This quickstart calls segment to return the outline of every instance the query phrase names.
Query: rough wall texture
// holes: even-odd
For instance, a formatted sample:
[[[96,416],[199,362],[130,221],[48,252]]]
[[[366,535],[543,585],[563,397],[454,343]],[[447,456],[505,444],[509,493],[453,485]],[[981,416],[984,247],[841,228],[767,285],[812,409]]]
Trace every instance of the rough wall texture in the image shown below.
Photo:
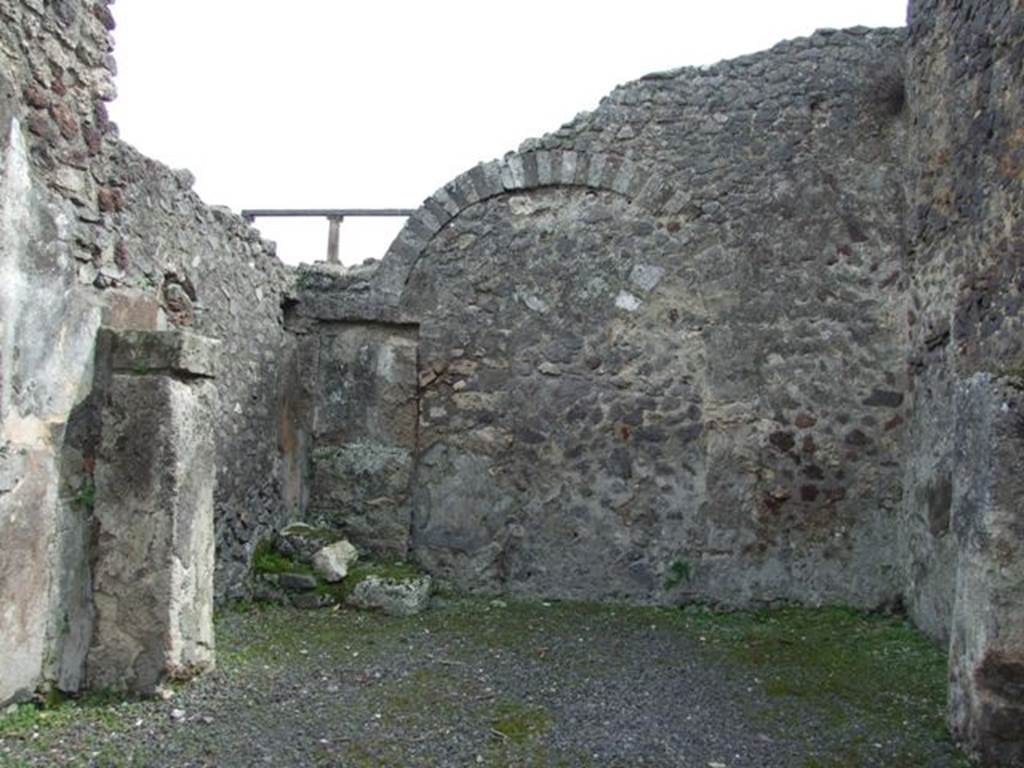
[[[355,544],[381,557],[403,560],[409,555],[411,511],[410,486],[414,467],[418,412],[417,389],[417,336],[415,326],[340,323],[326,326],[316,338],[319,348],[319,363],[316,376],[317,404],[312,443],[309,518],[318,525],[337,529]]]
[[[190,189],[191,177],[187,172],[173,172],[122,143],[111,143],[103,155],[102,173],[118,196],[118,207],[103,214],[98,236],[112,240],[113,264],[98,267],[101,282],[106,273],[117,286],[130,286],[156,299],[171,322],[223,342],[222,365],[218,374],[218,389],[223,393],[216,419],[218,447],[216,505],[218,556],[217,591],[220,596],[243,594],[249,558],[260,537],[298,513],[297,502],[289,510],[284,501],[289,483],[288,467],[305,439],[284,416],[294,344],[284,330],[282,297],[290,281],[288,271],[275,256],[272,244],[261,241],[258,233],[230,211],[207,207]],[[82,265],[89,280],[97,266],[91,262]]]
[[[1021,500],[1024,496],[1024,385],[1020,379],[995,379],[988,374],[977,374],[957,386],[955,402],[953,532],[957,545],[956,577],[950,642],[950,714],[954,734],[983,758],[986,765],[1024,766],[1024,551],[1024,517]]]
[[[597,111],[501,160],[475,169],[435,194],[410,222],[368,285],[357,281],[348,288],[352,312],[376,298],[419,322],[420,416],[412,546],[424,565],[461,586],[579,597],[623,597],[667,601],[699,597],[733,604],[790,599],[880,605],[901,590],[888,535],[898,509],[904,366],[899,340],[903,125],[901,79],[902,33],[853,29],[780,45],[770,52],[706,68],[655,75],[616,90]],[[690,578],[667,592],[664,583],[674,565]],[[339,290],[310,280],[305,303],[316,304],[315,289]]]
[[[119,141],[102,104],[113,97],[109,10],[104,0],[0,0],[0,301],[0,416],[0,538],[16,545],[0,549],[0,659],[0,704],[43,684],[78,689],[95,621],[89,499],[102,443],[103,406],[92,384],[95,329],[183,326],[224,341],[217,418],[217,588],[220,595],[242,594],[248,557],[259,538],[299,513],[345,530],[363,547],[388,556],[411,555],[448,582],[465,588],[668,602],[704,599],[733,605],[792,600],[877,606],[904,600],[916,622],[936,638],[950,638],[954,730],[991,764],[1019,762],[1024,637],[1020,575],[1019,385],[1024,364],[1022,242],[1024,9],[1019,0],[919,0],[909,30],[828,31],[713,67],[656,74],[619,88],[595,111],[497,161],[473,168],[425,201],[376,268],[306,270],[292,296],[290,276],[256,232],[228,212],[207,207],[190,191],[191,177],[146,159]]]
[[[0,234],[2,352],[3,438],[0,448],[0,537],[5,543],[0,558],[0,658],[14,661],[0,669],[0,702],[26,695],[42,683],[73,691],[80,687],[94,614],[89,561],[92,475],[96,467],[101,405],[92,394],[95,339],[98,327],[155,329],[178,325],[224,340],[223,400],[214,418],[218,443],[216,500],[218,555],[218,594],[244,594],[248,558],[257,540],[297,512],[302,494],[303,435],[289,421],[288,385],[294,383],[293,351],[283,328],[282,296],[290,277],[267,244],[236,215],[206,206],[190,191],[191,177],[144,158],[120,141],[106,115],[105,102],[113,98],[112,19],[106,0],[3,0],[0,4],[0,116],[3,227]]]
[[[956,732],[992,765],[1024,764],[1024,576],[1020,569],[1024,516],[1019,489],[1020,463],[1019,386],[1024,353],[1024,265],[1024,101],[1024,6],[1017,0],[984,1],[920,0],[914,4],[908,63],[909,102],[913,123],[909,168],[908,338],[913,401],[905,480],[907,595],[914,620],[937,636],[951,636],[952,719]]]
[[[950,644],[952,724],[966,744],[993,766],[1021,763],[1022,588],[1017,393],[1022,371],[1022,241],[1024,9],[1018,1],[926,0],[913,5],[909,45],[904,32],[857,30],[823,33],[715,67],[653,75],[617,89],[597,110],[497,161],[476,167],[426,199],[376,269],[306,273],[294,314],[308,321],[401,322],[418,325],[419,415],[411,488],[411,551],[430,571],[462,587],[575,597],[619,597],[665,601],[705,599],[734,604],[789,599],[874,605],[905,601],[920,627]]]
[[[1024,57],[1024,23],[1020,2],[946,2],[920,0],[915,3],[908,60],[909,103],[913,121],[909,160],[908,272],[910,276],[907,317],[914,404],[907,462],[907,501],[911,606],[917,621],[941,635],[949,625],[953,579],[950,532],[953,417],[953,395],[957,382],[978,371],[1005,372],[1020,366],[1024,356],[1021,310],[1024,294],[1021,254],[1024,249],[1024,204],[1021,190],[1024,173],[1024,111],[1020,97],[1021,68]]]
[[[65,483],[64,431],[74,409],[86,398],[91,385],[92,343],[101,321],[101,301],[76,288],[77,208],[66,187],[77,185],[92,146],[101,140],[102,128],[96,127],[100,100],[113,92],[104,56],[110,46],[102,19],[72,3],[61,4],[60,14],[47,12],[42,3],[4,3],[0,4],[0,104],[0,212],[0,246],[2,346],[0,364],[2,439],[0,446],[0,659],[0,702],[27,695],[44,679],[61,680],[74,690],[80,682],[90,618],[84,607],[90,587],[85,558],[88,524],[86,507],[75,503],[78,489]],[[74,471],[82,476],[81,461]]]
[[[194,334],[177,331],[103,331],[98,342],[97,367],[102,384],[102,435],[96,457],[92,566],[95,621],[85,668],[89,687],[152,694],[167,680],[183,680],[212,667],[214,660],[213,611],[214,537],[213,495],[216,476],[216,445],[214,436],[217,390],[213,382],[220,344]]]

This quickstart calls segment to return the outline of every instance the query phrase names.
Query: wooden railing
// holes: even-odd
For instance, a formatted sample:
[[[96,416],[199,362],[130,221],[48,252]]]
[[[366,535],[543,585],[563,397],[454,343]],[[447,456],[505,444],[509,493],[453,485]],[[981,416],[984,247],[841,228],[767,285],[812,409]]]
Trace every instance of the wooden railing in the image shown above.
[[[327,252],[327,261],[333,263],[340,263],[339,254],[339,236],[340,225],[346,217],[407,217],[414,213],[414,209],[250,209],[241,211],[242,218],[251,223],[258,217],[303,217],[326,218],[329,224]]]

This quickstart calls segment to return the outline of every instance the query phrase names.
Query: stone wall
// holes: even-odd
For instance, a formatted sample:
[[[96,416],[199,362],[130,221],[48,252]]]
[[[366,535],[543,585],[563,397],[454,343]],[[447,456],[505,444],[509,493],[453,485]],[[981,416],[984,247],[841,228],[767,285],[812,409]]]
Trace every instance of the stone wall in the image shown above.
[[[170,323],[222,341],[222,364],[218,376],[218,390],[223,394],[216,420],[218,447],[216,509],[218,556],[217,588],[218,596],[243,596],[250,555],[260,539],[298,513],[298,476],[291,467],[298,462],[306,437],[287,416],[293,371],[294,342],[284,329],[283,297],[291,281],[288,270],[276,257],[273,244],[262,241],[257,231],[228,210],[208,207],[191,191],[191,174],[172,171],[120,142],[110,142],[102,158],[102,174],[116,194],[117,207],[103,214],[99,236],[113,241],[114,264],[98,267],[99,282],[112,281],[114,290],[136,292],[156,302]],[[82,266],[91,276],[96,265],[91,262]]]
[[[350,284],[309,282],[298,311],[315,316],[324,292],[346,290],[355,315],[377,300],[419,324],[420,411],[412,527],[414,555],[434,573],[464,587],[569,597],[616,597],[671,602],[697,598],[738,605],[788,599],[876,606],[892,601],[901,591],[890,532],[898,510],[905,376],[899,336],[903,198],[902,32],[859,29],[780,44],[770,52],[708,67],[653,75],[617,89],[596,111],[496,162],[479,166],[437,192],[411,220],[373,276]]]
[[[291,277],[256,231],[228,211],[208,207],[190,191],[191,177],[143,157],[119,140],[104,104],[114,97],[111,30],[114,24],[106,0],[3,0],[0,4],[0,211],[0,268],[3,272],[0,365],[3,439],[0,448],[0,594],[0,659],[0,704],[49,683],[74,692],[82,684],[93,622],[92,583],[88,557],[101,405],[92,388],[95,339],[100,326],[142,329],[185,327],[225,341],[219,389],[226,393],[215,416],[217,451],[216,519],[218,548],[217,591],[221,596],[245,594],[248,560],[257,542],[297,512],[302,492],[301,457],[306,438],[289,417],[294,410],[287,393],[294,382],[293,345],[284,330],[282,300]]]
[[[914,125],[909,157],[908,270],[910,280],[906,318],[913,403],[907,463],[908,554],[911,607],[916,620],[937,635],[945,635],[951,619],[953,579],[950,530],[954,390],[958,382],[977,372],[1013,372],[1024,358],[1021,310],[1024,301],[1020,254],[1024,235],[1021,189],[1024,161],[1023,107],[1020,102],[1023,22],[1019,3],[1008,1],[959,3],[918,0],[914,5],[908,66],[909,103]]]
[[[1022,567],[1024,520],[1019,492],[1020,446],[1019,390],[1024,359],[1024,140],[1024,7],[1015,0],[917,0],[913,6],[908,67],[909,102],[913,123],[909,160],[908,272],[909,276],[907,327],[912,397],[904,501],[908,601],[914,621],[938,637],[951,637],[952,706],[955,730],[987,761],[1001,766],[1024,763],[1024,745],[1020,725],[1024,718],[1024,571]]]
[[[957,734],[992,765],[1024,761],[1019,731],[1024,640],[1019,497],[1024,286],[1024,141],[1021,99],[1024,13],[1019,0],[920,0],[912,6],[910,31],[829,30],[716,66],[655,74],[616,89],[595,111],[455,179],[426,200],[377,266],[305,270],[296,284],[258,233],[228,211],[208,207],[191,192],[192,177],[143,157],[119,140],[103,105],[112,97],[111,16],[105,0],[0,0],[0,541],[0,704],[51,684],[72,691],[104,674],[88,667],[89,647],[110,637],[109,615],[97,615],[90,559],[98,479],[113,477],[103,426],[128,406],[93,381],[96,330],[186,328],[220,340],[214,505],[219,596],[242,595],[255,544],[296,516],[344,530],[361,547],[387,557],[411,557],[457,588],[563,597],[750,605],[785,600],[878,607],[906,603],[916,624],[950,645],[952,723]]]
[[[81,456],[76,463],[64,452],[65,430],[91,389],[92,350],[104,303],[76,285],[81,225],[78,214],[91,179],[87,170],[109,129],[102,102],[113,95],[107,5],[63,2],[50,7],[38,2],[0,2],[0,216],[0,267],[2,283],[0,370],[2,437],[0,447],[0,613],[0,703],[31,693],[46,678],[74,689],[80,684],[91,619],[84,606],[91,588],[85,557],[89,526]],[[77,482],[64,482],[70,462]]]
[[[307,321],[375,322],[391,316],[418,328],[419,418],[412,475],[400,490],[411,502],[411,552],[426,568],[459,587],[557,596],[746,604],[779,600],[906,606],[919,627],[950,646],[951,720],[957,736],[989,765],[1020,763],[1024,615],[1021,589],[1020,422],[1024,149],[1020,95],[1024,46],[1024,13],[1019,2],[921,1],[912,6],[909,45],[901,31],[829,31],[714,67],[652,75],[616,89],[598,109],[496,161],[476,167],[427,198],[379,265],[342,274],[307,273],[295,313]]]

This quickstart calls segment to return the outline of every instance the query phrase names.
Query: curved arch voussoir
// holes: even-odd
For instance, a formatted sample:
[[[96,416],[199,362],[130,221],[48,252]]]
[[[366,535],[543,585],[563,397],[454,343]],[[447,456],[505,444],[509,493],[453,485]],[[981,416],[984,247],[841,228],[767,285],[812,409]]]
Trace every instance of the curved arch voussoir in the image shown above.
[[[542,150],[510,153],[501,159],[479,164],[458,176],[429,196],[410,218],[388,250],[384,258],[389,267],[385,272],[398,272],[407,275],[431,239],[447,224],[471,206],[503,194],[552,186],[574,186],[623,195],[652,214],[665,213],[681,210],[689,196],[682,197],[661,175],[651,173],[630,159],[607,153],[590,153],[577,150]]]

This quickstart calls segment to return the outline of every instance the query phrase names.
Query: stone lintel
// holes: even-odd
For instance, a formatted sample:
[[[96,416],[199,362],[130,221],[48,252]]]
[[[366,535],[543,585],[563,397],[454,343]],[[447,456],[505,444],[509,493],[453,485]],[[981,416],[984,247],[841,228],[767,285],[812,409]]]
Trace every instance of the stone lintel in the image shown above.
[[[296,307],[297,315],[309,321],[330,323],[357,324],[371,323],[384,325],[411,326],[419,325],[419,318],[398,307],[377,301],[372,297],[368,299],[353,298],[344,296],[302,295]]]
[[[110,368],[115,373],[181,375],[181,376],[211,378],[215,377],[216,363],[219,353],[220,341],[180,330],[116,330],[105,328],[100,330],[99,348],[109,355]]]

